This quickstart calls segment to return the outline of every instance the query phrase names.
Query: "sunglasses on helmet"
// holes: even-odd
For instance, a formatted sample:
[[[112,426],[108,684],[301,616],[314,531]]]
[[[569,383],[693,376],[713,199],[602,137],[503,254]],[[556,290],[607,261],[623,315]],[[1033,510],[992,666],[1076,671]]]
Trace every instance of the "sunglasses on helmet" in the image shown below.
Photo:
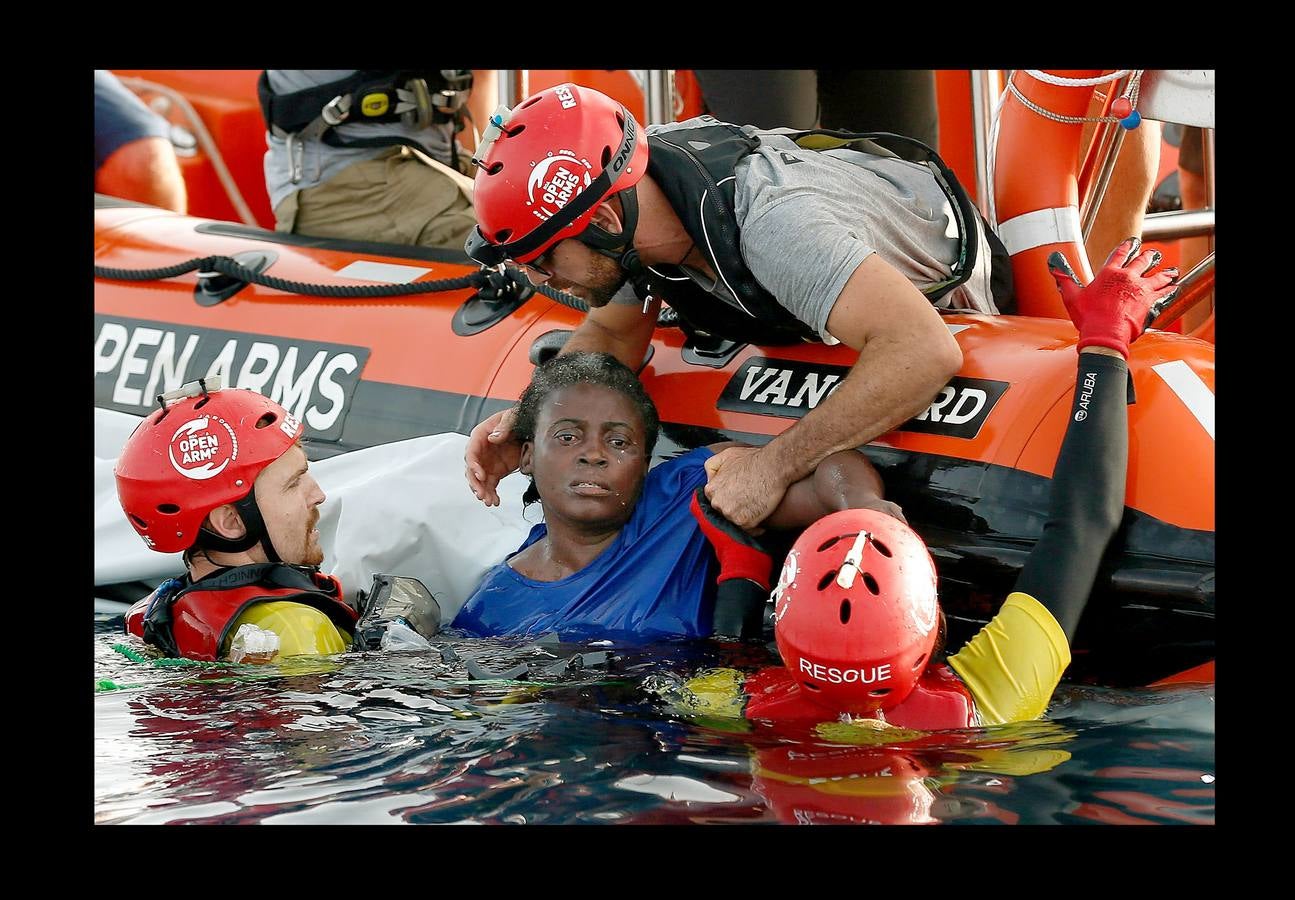
[[[479,226],[476,226],[465,244],[465,250],[471,259],[486,267],[493,267],[503,263],[512,263],[520,267],[533,270],[546,278],[553,278],[552,263],[553,246],[549,248],[533,260],[523,263],[518,262],[510,258],[501,246],[488,243],[483,236],[479,236]]]

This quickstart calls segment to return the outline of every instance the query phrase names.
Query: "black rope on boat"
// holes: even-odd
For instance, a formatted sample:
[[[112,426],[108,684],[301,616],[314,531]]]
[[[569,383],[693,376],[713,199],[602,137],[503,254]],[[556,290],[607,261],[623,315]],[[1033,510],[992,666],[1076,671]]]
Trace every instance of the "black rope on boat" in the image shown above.
[[[115,280],[136,281],[156,280],[178,276],[194,270],[219,273],[246,283],[252,283],[290,293],[338,298],[385,297],[418,294],[485,286],[486,280],[482,272],[454,279],[387,285],[368,285],[346,286],[314,284],[292,281],[258,273],[225,256],[212,256],[194,259],[174,266],[156,269],[136,270],[119,269],[95,266],[94,273],[96,277]]]
[[[154,269],[132,270],[94,266],[94,277],[116,280],[136,281],[157,280],[173,277],[201,268],[217,257],[195,258],[195,259],[169,267]]]
[[[193,271],[218,273],[241,281],[295,294],[333,298],[385,298],[475,288],[483,299],[500,299],[507,294],[515,292],[520,299],[526,299],[536,292],[577,311],[588,312],[589,306],[577,297],[544,285],[534,286],[523,273],[515,269],[482,269],[467,276],[431,281],[384,285],[338,286],[291,281],[259,273],[242,265],[228,256],[212,256],[193,259],[170,267],[136,270],[94,266],[95,278],[125,281],[150,281],[175,277]]]
[[[589,312],[589,306],[586,302],[575,296],[548,286],[547,284],[531,285],[535,291],[561,304],[581,312]]]

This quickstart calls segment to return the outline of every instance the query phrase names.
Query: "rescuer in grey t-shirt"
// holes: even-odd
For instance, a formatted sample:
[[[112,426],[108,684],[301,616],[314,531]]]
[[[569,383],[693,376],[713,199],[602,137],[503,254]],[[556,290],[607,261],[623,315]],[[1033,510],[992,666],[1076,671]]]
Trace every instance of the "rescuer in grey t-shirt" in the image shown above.
[[[743,129],[759,136],[762,145],[737,164],[734,201],[743,259],[761,285],[794,315],[814,328],[827,344],[838,342],[826,329],[828,316],[847,279],[864,259],[874,252],[905,275],[919,290],[948,279],[959,250],[957,223],[947,197],[925,165],[844,149],[818,152],[797,147],[788,137],[775,131]],[[997,314],[990,289],[990,252],[983,248],[970,279],[935,303],[936,307]],[[694,281],[711,293],[726,292],[725,285],[687,266],[682,267]],[[648,128],[650,135],[667,136],[674,130],[696,127],[696,119]],[[627,285],[616,297],[617,302],[630,304],[639,302]]]
[[[782,134],[759,132],[759,147],[742,139],[748,130],[705,117],[643,131],[617,101],[591,89],[567,83],[536,93],[510,113],[493,142],[483,151],[474,189],[479,223],[465,248],[478,263],[526,266],[529,277],[586,299],[590,309],[561,352],[609,352],[633,369],[641,368],[664,299],[690,327],[716,337],[762,344],[818,335],[859,351],[847,374],[822,401],[762,447],[729,447],[708,461],[706,493],[715,509],[741,528],[758,528],[793,484],[834,451],[859,447],[921,412],[963,364],[961,348],[922,288],[948,284],[962,249],[953,213],[932,169],[884,155],[802,150]],[[521,461],[522,447],[511,431],[514,412],[507,409],[474,427],[465,455],[465,471],[470,487],[488,504],[499,502],[494,487]],[[977,260],[969,281],[937,303],[995,313],[988,282],[992,253],[968,204],[958,205],[972,217]],[[549,171],[551,158],[564,159],[566,176],[597,195],[541,193],[528,173]],[[632,276],[639,291],[629,303],[625,287]],[[735,191],[731,212],[722,195],[730,184]]]

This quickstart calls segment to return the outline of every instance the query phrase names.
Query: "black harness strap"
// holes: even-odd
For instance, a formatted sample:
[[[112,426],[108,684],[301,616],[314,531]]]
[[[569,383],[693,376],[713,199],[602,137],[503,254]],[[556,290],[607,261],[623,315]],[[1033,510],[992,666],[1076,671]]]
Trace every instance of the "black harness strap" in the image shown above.
[[[458,100],[453,114],[443,114],[431,98],[457,97],[471,88],[471,73],[465,70],[358,70],[352,76],[285,94],[276,94],[271,88],[267,71],[262,71],[257,84],[258,98],[267,128],[278,137],[286,139],[319,140],[333,147],[381,147],[405,145],[421,152],[425,149],[416,141],[406,137],[391,135],[372,138],[340,137],[334,129],[340,124],[382,124],[406,121],[408,106],[402,110],[400,92],[417,80],[422,80],[431,124],[454,122],[456,132],[463,128]],[[455,142],[451,141],[453,164],[457,169],[457,150]]]
[[[267,127],[279,129],[286,134],[296,134],[321,117],[338,119],[327,123],[330,127],[345,123],[391,123],[404,121],[404,111],[397,111],[402,100],[398,95],[412,79],[423,79],[430,93],[467,91],[471,84],[470,74],[452,80],[439,70],[359,70],[352,75],[332,82],[284,94],[275,93],[271,88],[267,71],[262,71],[257,84],[258,97]],[[433,115],[433,121],[449,121],[453,116],[441,113]],[[333,106],[335,99],[351,97],[344,111],[341,104]]]
[[[681,325],[690,336],[702,332],[742,342],[766,344],[787,344],[817,339],[813,329],[801,322],[757,282],[740,253],[740,235],[736,220],[734,171],[739,161],[760,146],[760,139],[733,125],[704,117],[704,124],[694,128],[672,130],[667,136],[649,135],[648,172],[666,196],[692,240],[736,298],[736,303],[723,294],[712,295],[696,284],[678,265],[652,265],[648,278],[635,281],[636,290],[661,295],[678,314]]]
[[[926,165],[949,201],[957,222],[959,237],[959,257],[951,267],[953,274],[951,278],[923,289],[922,293],[934,303],[967,281],[975,269],[978,257],[979,243],[974,222],[979,214],[952,171],[932,148],[916,139],[888,132],[848,132],[823,129],[814,129],[786,134],[799,147],[816,151],[845,148],[885,157],[900,158],[897,154],[881,145],[878,141],[899,143],[917,152],[917,163]]]
[[[916,151],[918,158],[912,161],[927,165],[948,199],[956,217],[959,231],[959,258],[952,267],[953,278],[926,288],[921,291],[934,303],[966,282],[975,271],[981,249],[979,237],[983,236],[986,249],[991,253],[991,294],[1000,313],[1009,314],[1016,310],[1010,255],[1001,241],[981,215],[954,173],[934,150],[920,140],[889,132],[847,132],[824,129],[816,129],[792,133],[788,135],[798,146],[818,150],[847,147],[876,155],[904,158],[876,142],[894,142]]]
[[[739,161],[761,146],[761,137],[736,126],[703,116],[699,126],[650,135],[649,172],[679,216],[689,234],[733,297],[708,293],[678,266],[654,265],[646,282],[635,281],[641,299],[646,292],[663,296],[677,314],[686,333],[702,332],[738,341],[771,345],[816,340],[818,336],[784,307],[758,283],[742,256],[735,207],[735,171]],[[994,256],[991,279],[995,301],[1001,311],[1010,311],[1010,260],[988,227],[977,228],[978,212],[952,172],[930,147],[918,140],[886,132],[846,132],[818,129],[777,132],[805,149],[815,151],[848,148],[883,157],[899,158],[876,141],[895,142],[915,149],[949,201],[959,231],[959,253],[949,278],[922,291],[934,303],[967,281],[976,268],[982,232]]]

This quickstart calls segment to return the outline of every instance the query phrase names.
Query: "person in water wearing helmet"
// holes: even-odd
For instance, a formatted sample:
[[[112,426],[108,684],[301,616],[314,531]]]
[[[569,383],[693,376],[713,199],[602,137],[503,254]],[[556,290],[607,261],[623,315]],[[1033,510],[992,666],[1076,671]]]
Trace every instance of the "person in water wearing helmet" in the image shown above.
[[[775,640],[784,664],[746,677],[726,668],[693,678],[687,705],[710,714],[782,721],[825,721],[842,715],[881,720],[904,729],[937,730],[1021,721],[1041,716],[1071,658],[1070,645],[1094,582],[1103,552],[1122,520],[1128,450],[1128,348],[1172,294],[1176,268],[1154,271],[1161,256],[1132,237],[1118,246],[1090,284],[1082,288],[1061,253],[1053,254],[1048,263],[1079,333],[1077,382],[1067,429],[1054,472],[1048,521],[1014,588],[998,613],[958,652],[939,663],[943,618],[937,599],[935,566],[921,538],[898,519],[855,508],[827,516],[805,529],[788,555],[774,593]]]
[[[815,133],[801,136],[727,124],[705,117],[643,129],[622,105],[593,89],[567,83],[536,93],[511,111],[497,111],[476,155],[475,206],[478,222],[464,249],[488,267],[511,261],[527,267],[532,279],[578,295],[592,307],[562,352],[608,351],[633,369],[640,366],[664,298],[688,332],[768,345],[813,340],[846,344],[860,353],[848,376],[817,407],[761,448],[730,448],[707,461],[707,494],[718,511],[743,529],[755,528],[776,508],[786,490],[834,452],[860,446],[921,412],[961,366],[962,354],[936,308],[996,314],[1010,296],[1010,268],[993,265],[994,240],[954,178],[929,148],[919,148],[926,163],[903,161],[876,144]],[[521,447],[511,430],[516,410],[506,410],[475,427],[465,453],[466,478],[482,502],[497,504],[496,484],[517,466]]]
[[[519,550],[488,572],[455,619],[453,625],[479,635],[523,636],[556,631],[564,639],[609,638],[632,643],[658,639],[720,635],[749,637],[761,634],[774,559],[753,539],[716,515],[700,489],[706,481],[704,464],[729,444],[700,447],[648,470],[659,427],[656,407],[633,372],[608,353],[575,353],[558,356],[538,367],[519,404],[514,430],[522,441],[520,470],[533,478],[523,502],[541,501],[545,521],[535,526]],[[799,528],[833,510],[869,506],[885,516],[900,515],[899,508],[881,498],[882,483],[871,463],[854,449],[831,454],[812,474],[792,485],[763,524],[769,528]]]
[[[160,407],[143,420],[127,440],[114,470],[119,500],[129,521],[150,549],[165,553],[183,552],[187,574],[168,580],[128,610],[125,629],[170,655],[202,660],[225,659],[240,627],[249,623],[278,636],[278,657],[342,652],[349,647],[358,613],[344,601],[339,581],[318,571],[324,557],[316,527],[325,495],[311,474],[301,442],[303,423],[275,402],[252,390],[210,388],[201,380],[161,399]]]

